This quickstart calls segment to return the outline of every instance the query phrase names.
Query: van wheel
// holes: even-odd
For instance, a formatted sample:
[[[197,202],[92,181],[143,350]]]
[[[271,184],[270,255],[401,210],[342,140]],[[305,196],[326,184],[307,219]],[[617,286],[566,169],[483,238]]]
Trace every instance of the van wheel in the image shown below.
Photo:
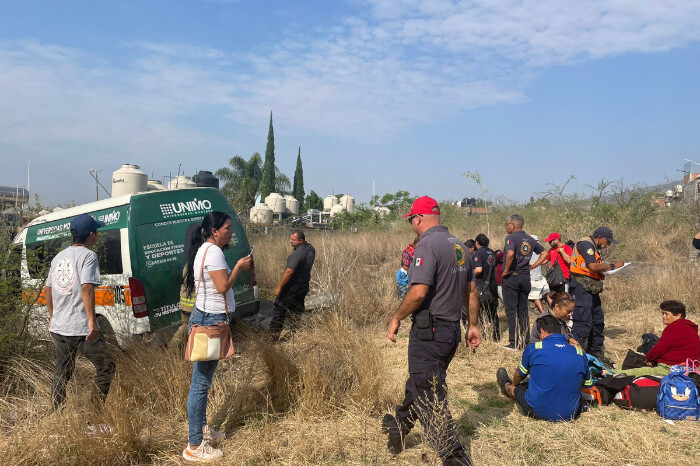
[[[120,348],[115,334],[112,327],[107,318],[101,315],[97,315],[97,320],[99,327],[107,343],[117,349]]]

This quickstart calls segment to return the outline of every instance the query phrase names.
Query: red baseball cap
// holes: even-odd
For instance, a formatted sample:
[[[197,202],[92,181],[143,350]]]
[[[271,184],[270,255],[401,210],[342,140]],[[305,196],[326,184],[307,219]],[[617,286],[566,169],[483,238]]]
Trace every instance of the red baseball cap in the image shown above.
[[[553,232],[543,241],[548,242],[549,242],[553,240],[561,240],[561,236],[560,234],[556,232]]]
[[[440,211],[439,206],[436,200],[428,196],[422,196],[415,200],[412,205],[410,212],[402,216],[402,219],[412,215],[439,215]]]

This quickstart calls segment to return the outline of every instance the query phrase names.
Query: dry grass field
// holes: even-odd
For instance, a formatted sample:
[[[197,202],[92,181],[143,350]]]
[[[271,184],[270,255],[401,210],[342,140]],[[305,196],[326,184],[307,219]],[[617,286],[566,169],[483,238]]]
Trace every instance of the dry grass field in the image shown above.
[[[221,464],[263,465],[359,464],[388,465],[440,464],[417,427],[407,439],[407,449],[395,458],[387,451],[379,420],[401,399],[407,371],[408,320],[402,325],[396,345],[386,340],[386,325],[397,304],[393,281],[403,247],[413,238],[406,224],[391,232],[308,234],[307,238],[318,250],[313,275],[312,292],[331,296],[329,307],[305,315],[302,328],[283,343],[271,345],[252,326],[241,322],[236,328],[237,356],[219,364],[210,395],[208,413],[209,424],[226,431],[228,438],[220,445],[225,455]],[[171,350],[136,345],[118,356],[118,371],[103,413],[92,413],[87,402],[93,368],[81,358],[76,376],[70,385],[67,406],[61,414],[50,413],[49,388],[52,364],[50,353],[43,361],[15,359],[10,366],[11,376],[0,385],[0,446],[5,464],[179,464],[187,436],[186,404],[191,366]],[[475,355],[461,347],[448,371],[450,407],[464,442],[469,445],[475,465],[565,465],[608,464],[615,465],[700,464],[700,423],[687,422],[668,425],[656,413],[628,412],[613,406],[596,408],[571,423],[550,423],[521,417],[513,403],[500,395],[495,383],[495,370],[502,365],[512,371],[519,355],[502,349],[502,344],[485,339]],[[624,258],[639,261],[664,261],[661,266],[639,265],[609,279],[603,297],[606,314],[606,353],[620,362],[628,349],[638,347],[643,332],[663,330],[657,303],[670,298],[683,300],[690,310],[689,319],[700,321],[700,298],[697,262],[688,263],[689,248],[683,249],[684,229],[670,230],[661,235],[644,235],[631,228],[614,233],[628,243]],[[286,236],[254,237],[257,273],[263,296],[269,299],[290,250]],[[505,234],[500,223],[492,231],[494,249],[501,246]],[[89,433],[88,424],[106,423],[112,431]],[[482,230],[457,231],[459,238],[473,237]],[[537,235],[549,232],[532,229]]]

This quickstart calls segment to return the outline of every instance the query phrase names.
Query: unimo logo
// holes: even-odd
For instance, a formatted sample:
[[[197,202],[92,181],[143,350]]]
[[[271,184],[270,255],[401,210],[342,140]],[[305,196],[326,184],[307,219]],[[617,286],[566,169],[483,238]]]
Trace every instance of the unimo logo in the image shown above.
[[[179,216],[182,214],[201,213],[211,211],[211,202],[208,200],[198,200],[195,198],[191,201],[172,203],[160,204],[161,211],[164,218],[171,218]]]

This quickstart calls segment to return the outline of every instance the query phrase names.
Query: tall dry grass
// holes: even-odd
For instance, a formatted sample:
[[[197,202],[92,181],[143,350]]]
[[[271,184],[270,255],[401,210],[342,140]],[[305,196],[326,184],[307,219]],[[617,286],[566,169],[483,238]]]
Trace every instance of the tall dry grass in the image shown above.
[[[317,261],[313,271],[312,293],[331,297],[326,308],[304,316],[301,326],[286,343],[271,345],[253,328],[243,322],[235,330],[238,357],[220,362],[209,397],[208,422],[227,433],[222,464],[439,464],[419,427],[407,437],[407,449],[396,458],[388,453],[379,419],[401,400],[407,369],[408,321],[402,327],[395,345],[385,339],[386,325],[398,302],[394,295],[393,277],[399,265],[401,251],[414,236],[405,224],[393,231],[352,234],[308,233],[307,238],[317,249]],[[186,401],[192,366],[170,350],[136,345],[127,353],[118,354],[118,371],[103,412],[92,412],[87,402],[92,375],[91,365],[81,357],[64,411],[50,412],[49,393],[52,364],[49,346],[45,361],[13,359],[8,377],[0,383],[0,446],[5,464],[178,464],[187,438]],[[486,338],[476,355],[461,346],[448,372],[450,407],[463,440],[469,445],[475,464],[527,465],[538,464],[694,464],[700,461],[697,439],[700,434],[700,423],[665,424],[656,414],[627,412],[613,406],[594,409],[573,423],[555,424],[523,418],[495,386],[495,372],[498,367],[515,368],[518,356]],[[698,266],[668,252],[669,266],[650,268],[639,266],[609,279],[603,298],[607,313],[606,350],[620,359],[628,348],[636,348],[644,331],[662,331],[658,302],[670,298],[682,299],[689,306],[691,320],[700,321]],[[269,296],[282,272],[290,248],[286,234],[249,238],[256,247],[256,270],[263,295]],[[679,234],[671,230],[663,234],[650,232],[645,244],[661,243]],[[479,226],[454,230],[463,240],[485,230]],[[505,234],[492,225],[493,246],[500,247]],[[112,430],[89,434],[88,425],[108,424]],[[534,223],[528,231],[545,234],[544,227]],[[628,233],[615,231],[622,238]]]

